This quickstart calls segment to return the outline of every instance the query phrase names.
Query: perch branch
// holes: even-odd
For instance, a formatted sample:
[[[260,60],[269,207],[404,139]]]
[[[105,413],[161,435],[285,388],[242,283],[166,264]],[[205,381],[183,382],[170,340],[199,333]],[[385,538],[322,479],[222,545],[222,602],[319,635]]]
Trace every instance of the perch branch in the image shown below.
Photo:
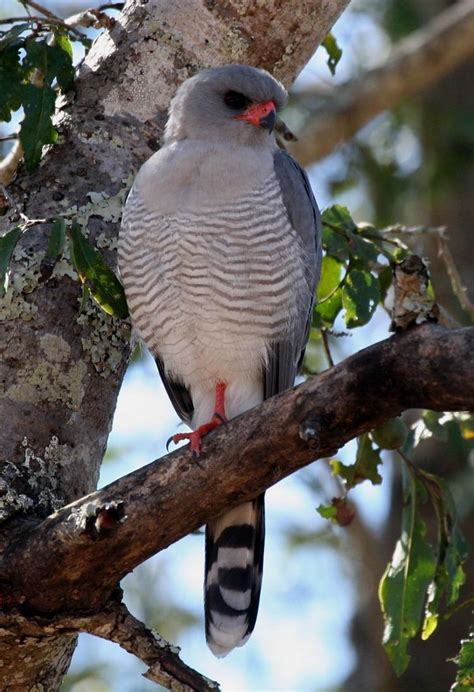
[[[187,448],[181,449],[122,478],[112,484],[65,507],[22,535],[6,552],[0,565],[0,583],[8,583],[28,612],[59,613],[67,607],[68,611],[102,609],[119,580],[144,560],[202,525],[225,509],[255,496],[276,482],[316,459],[332,455],[348,441],[409,408],[428,408],[436,410],[474,410],[474,327],[451,331],[432,324],[426,324],[396,335],[359,352],[333,368],[278,396],[206,436],[200,463],[193,461]]]

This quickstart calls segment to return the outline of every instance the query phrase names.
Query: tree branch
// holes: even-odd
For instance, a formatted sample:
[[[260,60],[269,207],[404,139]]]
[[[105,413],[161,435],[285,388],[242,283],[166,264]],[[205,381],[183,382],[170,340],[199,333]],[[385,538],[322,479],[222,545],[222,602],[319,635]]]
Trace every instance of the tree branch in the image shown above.
[[[0,562],[0,582],[10,584],[28,612],[54,613],[103,607],[118,581],[142,561],[199,527],[229,507],[255,496],[276,482],[318,458],[332,455],[349,440],[409,408],[428,408],[436,410],[457,410],[474,409],[474,327],[450,331],[433,324],[425,324],[385,340],[360,352],[305,383],[265,402],[262,406],[234,420],[206,437],[200,463],[193,461],[187,448],[179,450],[62,509],[19,538]]]
[[[143,675],[147,679],[175,692],[186,692],[193,690],[200,692],[217,692],[219,685],[186,665],[179,657],[179,648],[170,644],[158,634],[148,628],[131,614],[123,603],[116,599],[114,594],[104,608],[95,613],[71,614],[66,613],[48,618],[43,616],[27,616],[17,611],[0,614],[0,626],[40,640],[60,634],[71,635],[80,632],[85,632],[116,643],[122,648],[144,662],[149,668]]]
[[[463,0],[443,12],[426,27],[416,32],[398,44],[386,64],[368,71],[359,78],[339,86],[329,95],[307,92],[299,96],[303,100],[311,98],[323,101],[320,110],[316,111],[302,131],[298,133],[298,141],[290,145],[291,151],[304,166],[327,156],[338,144],[349,139],[364,125],[378,114],[397,105],[402,99],[426,89],[448,74],[474,54],[474,0]]]

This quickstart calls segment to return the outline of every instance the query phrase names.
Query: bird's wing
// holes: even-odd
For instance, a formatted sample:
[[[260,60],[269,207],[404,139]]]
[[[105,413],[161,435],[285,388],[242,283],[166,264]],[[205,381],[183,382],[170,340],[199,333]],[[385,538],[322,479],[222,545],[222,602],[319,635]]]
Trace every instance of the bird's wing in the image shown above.
[[[292,386],[303,359],[305,349],[309,336],[315,289],[319,279],[321,264],[321,229],[320,214],[306,173],[288,153],[282,150],[277,150],[274,155],[274,169],[281,189],[282,197],[291,225],[298,235],[303,250],[308,291],[306,298],[307,311],[292,335],[290,340],[273,344],[265,374],[265,399]]]
[[[160,228],[166,227],[167,219],[156,213],[153,217],[153,222],[150,221],[150,214],[148,206],[144,201],[140,189],[140,178],[137,179],[129,195],[124,210],[118,248],[118,255],[120,272],[135,325],[155,359],[159,372],[167,393],[179,417],[187,423],[191,422],[194,410],[191,395],[186,386],[167,372],[158,352],[158,345],[154,343],[153,334],[147,333],[150,328],[148,314],[142,310],[152,298],[149,290],[146,294],[144,289],[136,291],[142,285],[144,276],[149,278],[150,266],[154,274],[155,290],[159,282],[159,274],[162,261],[160,254],[159,234]],[[150,231],[151,222],[153,223],[154,236],[149,236],[146,245],[144,245],[145,234]],[[151,264],[150,259],[154,257],[157,261]]]
[[[155,356],[155,361],[166,391],[176,412],[181,419],[188,424],[190,424],[194,412],[194,408],[190,391],[184,384],[172,378],[166,373],[163,361],[157,356]]]

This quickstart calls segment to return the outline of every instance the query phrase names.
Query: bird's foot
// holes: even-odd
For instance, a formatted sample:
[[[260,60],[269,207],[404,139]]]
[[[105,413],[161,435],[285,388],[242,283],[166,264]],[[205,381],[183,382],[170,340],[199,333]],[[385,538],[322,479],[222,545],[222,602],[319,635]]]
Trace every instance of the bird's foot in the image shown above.
[[[179,433],[174,435],[168,439],[166,446],[167,452],[171,441],[175,444],[181,441],[186,440],[190,442],[191,449],[193,457],[198,458],[200,454],[201,438],[206,434],[217,427],[228,422],[225,411],[225,390],[226,386],[223,382],[216,385],[215,400],[215,410],[211,421],[200,426],[196,430],[189,433]]]
[[[199,426],[196,430],[189,433],[179,433],[172,436],[167,443],[167,450],[170,443],[172,442],[176,444],[184,440],[190,441],[191,450],[193,457],[198,458],[200,455],[201,438],[210,431],[220,426],[223,422],[220,416],[214,416],[210,422]]]

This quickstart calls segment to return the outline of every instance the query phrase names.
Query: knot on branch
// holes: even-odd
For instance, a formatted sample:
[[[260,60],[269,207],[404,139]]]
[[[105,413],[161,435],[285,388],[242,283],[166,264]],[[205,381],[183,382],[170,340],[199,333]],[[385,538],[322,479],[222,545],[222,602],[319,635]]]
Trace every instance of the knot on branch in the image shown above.
[[[391,328],[392,331],[402,331],[412,326],[421,324],[426,321],[437,322],[439,315],[439,309],[434,299],[430,284],[430,278],[426,261],[416,255],[411,255],[393,267],[394,285],[394,299]]]
[[[98,506],[89,506],[86,521],[86,532],[94,539],[102,538],[107,535],[116,530],[120,525],[126,521],[127,517],[125,513],[125,503],[122,501],[117,501]]]

